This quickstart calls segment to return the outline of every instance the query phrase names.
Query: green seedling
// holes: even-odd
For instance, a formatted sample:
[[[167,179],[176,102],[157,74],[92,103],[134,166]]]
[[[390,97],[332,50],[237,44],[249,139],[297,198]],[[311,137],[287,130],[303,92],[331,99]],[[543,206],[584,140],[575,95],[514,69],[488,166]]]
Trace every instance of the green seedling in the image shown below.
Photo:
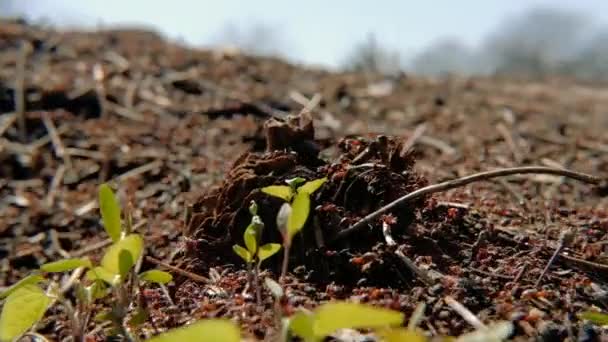
[[[404,319],[403,313],[396,311],[361,304],[345,302],[331,302],[320,306],[312,312],[302,310],[290,318],[289,325],[290,331],[307,342],[314,342],[319,341],[340,329],[374,329],[376,330],[399,326],[403,323]]]
[[[327,179],[326,177],[306,182],[305,179],[297,177],[286,181],[287,185],[273,185],[262,188],[262,192],[272,196],[280,198],[285,201],[277,215],[277,226],[283,237],[284,256],[281,273],[281,279],[284,279],[287,272],[289,255],[289,251],[294,236],[301,231],[308,219],[311,205],[311,195],[321,187]]]
[[[148,342],[171,342],[194,341],[217,342],[237,342],[241,341],[240,330],[234,323],[228,320],[220,319],[210,319],[199,321],[186,326],[174,329],[148,340]]]
[[[281,245],[276,243],[269,243],[260,246],[261,235],[264,227],[264,224],[261,219],[257,214],[257,205],[253,200],[248,210],[252,216],[251,222],[245,230],[243,237],[246,249],[239,245],[233,245],[233,251],[247,263],[250,276],[253,274],[253,280],[256,293],[256,299],[259,305],[261,303],[261,290],[259,282],[259,276],[261,263],[275,254],[280,250]]]
[[[107,316],[115,325],[116,329],[128,340],[137,340],[126,328],[125,321],[134,291],[138,282],[149,282],[165,284],[172,280],[171,274],[158,270],[151,270],[136,275],[133,267],[142,257],[144,250],[144,241],[140,234],[129,234],[130,227],[123,227],[121,221],[121,209],[112,191],[105,183],[99,190],[100,209],[104,228],[113,242],[105,252],[99,265],[94,265],[87,257],[77,258],[70,258],[43,264],[38,271],[22,279],[0,295],[0,299],[5,298],[5,302],[0,315],[0,341],[11,341],[18,338],[33,326],[41,319],[48,308],[57,302],[63,305],[71,320],[73,341],[83,341],[95,302],[111,293],[114,295],[112,308]],[[72,272],[76,275],[86,271],[86,280],[81,280],[76,276],[73,285],[75,292],[75,304],[64,295],[65,290],[60,290],[61,285],[47,276],[55,273]],[[47,291],[41,290],[40,283],[46,284]],[[138,312],[146,309],[137,307]],[[126,225],[130,225],[130,217]]]

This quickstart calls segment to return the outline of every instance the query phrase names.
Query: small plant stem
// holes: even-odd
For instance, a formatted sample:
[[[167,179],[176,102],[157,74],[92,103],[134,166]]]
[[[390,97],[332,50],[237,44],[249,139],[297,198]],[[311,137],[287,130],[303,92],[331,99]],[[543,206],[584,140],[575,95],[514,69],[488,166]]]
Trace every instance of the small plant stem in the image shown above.
[[[138,339],[130,333],[125,324],[125,319],[128,313],[129,299],[129,291],[126,289],[128,288],[126,284],[122,284],[117,286],[115,291],[116,297],[116,303],[112,311],[113,321],[117,329],[121,334],[126,341],[133,342],[138,342]]]
[[[281,271],[280,282],[281,285],[284,285],[285,281],[285,278],[287,273],[289,260],[289,256],[290,244],[288,243],[289,244],[285,244],[283,250],[284,250],[284,254]]]
[[[588,184],[597,185],[602,185],[602,179],[592,175],[559,168],[536,166],[508,168],[482,172],[432,185],[427,186],[416,190],[405,195],[371,213],[348,228],[341,231],[334,237],[333,241],[339,240],[351,235],[353,233],[361,230],[369,225],[370,223],[381,215],[402,205],[407,202],[435,193],[441,192],[464,186],[471,183],[499,177],[509,176],[517,174],[549,174],[561,176],[574,179]]]
[[[254,270],[254,284],[256,296],[256,302],[258,306],[258,307],[262,305],[261,288],[260,279],[259,281],[260,266],[260,262],[257,262],[255,267]]]
[[[255,286],[254,283],[253,266],[253,262],[247,262],[247,280],[248,286]]]
[[[574,240],[574,230],[566,230],[561,234],[558,246],[549,260],[535,284],[535,288],[538,288],[541,284],[542,280],[557,257],[562,251],[566,247]]]

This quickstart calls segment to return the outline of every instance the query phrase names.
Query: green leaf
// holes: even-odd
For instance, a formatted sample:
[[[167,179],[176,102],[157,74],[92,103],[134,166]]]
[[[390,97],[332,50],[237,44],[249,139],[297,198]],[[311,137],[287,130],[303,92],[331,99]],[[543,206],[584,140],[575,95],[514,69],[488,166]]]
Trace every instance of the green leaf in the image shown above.
[[[314,341],[318,339],[315,337],[314,326],[314,322],[315,320],[314,315],[309,312],[303,311],[299,311],[289,319],[289,329],[296,335],[300,337],[306,341]]]
[[[103,298],[108,294],[107,287],[103,281],[99,280],[94,280],[92,284],[88,286],[84,286],[82,282],[76,284],[76,293],[77,299],[86,305],[90,305],[97,299]]]
[[[119,251],[119,273],[121,277],[121,279],[126,279],[126,277],[132,267],[134,266],[135,262],[131,253],[125,249],[123,249]]]
[[[394,326],[402,324],[405,316],[400,312],[356,303],[340,302],[335,302],[322,305],[315,310],[315,321],[314,328],[315,336],[320,337],[326,336],[334,332],[339,329],[350,328],[350,329],[375,328]]]
[[[287,202],[291,201],[291,199],[293,196],[293,191],[291,187],[282,185],[273,185],[262,188],[261,190],[265,193],[272,196],[280,198]]]
[[[117,273],[113,273],[106,269],[99,266],[89,270],[86,274],[87,279],[95,281],[102,281],[113,286],[118,283],[120,279],[120,275]]]
[[[296,178],[289,179],[285,181],[290,187],[290,188],[295,190],[299,185],[307,181],[305,179],[301,177],[294,177]]]
[[[289,241],[303,228],[308,218],[310,210],[310,195],[305,192],[299,192],[295,197],[291,205],[291,212],[288,218],[287,227],[287,233]]]
[[[264,283],[265,285],[269,290],[272,294],[275,299],[279,299],[283,297],[284,293],[283,289],[280,284],[277,283],[277,282],[270,278],[266,277],[265,279],[264,277]]]
[[[258,249],[257,257],[260,263],[266,259],[270,257],[276,253],[281,249],[281,245],[277,243],[269,243],[260,247],[259,251]]]
[[[12,293],[18,289],[23,287],[23,286],[32,284],[36,284],[45,280],[46,279],[42,276],[38,274],[32,274],[25,277],[16,283],[11,286],[2,293],[0,295],[0,299],[2,299],[8,296]]]
[[[20,336],[24,333],[38,321],[42,318],[52,300],[38,286],[31,284],[27,284],[17,289],[7,297],[0,316],[0,341],[10,341]]]
[[[247,249],[251,255],[255,255],[257,250],[257,225],[253,222],[249,224],[249,225],[246,229],[243,236],[244,241]]]
[[[327,178],[325,177],[323,178],[322,178],[310,181],[301,186],[296,190],[299,192],[305,192],[309,194],[309,195],[313,193],[317,190],[326,182]]]
[[[206,320],[202,320],[180,328],[174,329],[148,340],[148,342],[170,342],[193,341],[216,342],[240,342],[241,338],[239,328],[232,321],[221,319],[210,319]]]
[[[109,294],[108,288],[104,281],[102,280],[95,280],[91,285],[86,288],[88,292],[89,292],[92,299],[99,299],[103,298]]]
[[[603,326],[604,325],[608,325],[608,314],[599,312],[587,311],[578,314],[579,318],[590,321],[591,322],[597,325]]]
[[[258,207],[256,202],[253,200],[250,202],[249,211],[252,216],[256,216],[258,211]]]
[[[162,285],[169,283],[173,278],[171,274],[170,273],[158,270],[148,270],[150,271],[146,271],[139,274],[139,278],[142,280],[159,284],[164,284]]]
[[[81,267],[91,268],[92,266],[91,262],[88,258],[84,257],[85,258],[71,258],[57,261],[44,264],[40,267],[41,270],[47,272],[64,272],[72,270]]]
[[[253,262],[252,261],[252,257],[248,250],[238,245],[233,245],[233,251],[247,263]]]
[[[116,242],[120,239],[122,231],[121,228],[121,210],[117,200],[111,188],[106,184],[102,184],[99,189],[99,206],[105,230],[111,239]]]
[[[134,264],[142,255],[144,243],[143,238],[138,234],[130,234],[111,245],[107,250],[101,261],[101,266],[111,273],[120,275],[121,271],[125,271],[121,266],[120,253],[124,250],[130,253]]]

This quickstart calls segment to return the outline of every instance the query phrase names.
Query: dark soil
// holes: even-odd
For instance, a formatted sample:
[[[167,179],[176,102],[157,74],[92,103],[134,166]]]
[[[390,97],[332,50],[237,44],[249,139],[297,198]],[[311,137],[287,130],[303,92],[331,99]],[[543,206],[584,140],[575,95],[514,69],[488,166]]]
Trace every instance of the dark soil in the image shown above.
[[[98,259],[105,239],[96,204],[97,185],[112,181],[126,209],[131,207],[137,229],[146,237],[147,254],[168,264],[212,279],[206,284],[176,273],[167,296],[154,287],[144,292],[152,313],[144,333],[149,334],[203,317],[231,317],[239,322],[248,336],[269,340],[275,328],[272,297],[265,291],[263,307],[258,307],[247,283],[247,273],[233,251],[250,219],[248,204],[255,199],[265,224],[264,242],[281,241],[274,219],[282,201],[260,193],[260,188],[296,177],[329,179],[314,195],[312,217],[294,241],[282,310],[287,314],[332,299],[356,300],[400,310],[409,316],[420,301],[428,305],[420,328],[435,334],[457,335],[473,329],[442,300],[451,295],[485,322],[508,320],[515,322],[517,340],[576,340],[585,333],[608,337],[608,332],[580,321],[576,313],[591,309],[607,310],[608,272],[608,199],[589,186],[558,176],[536,175],[514,176],[471,185],[419,199],[369,223],[369,227],[339,240],[336,235],[379,207],[426,185],[490,169],[529,165],[559,166],[603,177],[608,176],[608,99],[605,90],[563,79],[530,80],[450,77],[441,79],[350,73],[332,73],[295,66],[276,59],[250,57],[236,52],[191,50],[165,41],[151,31],[119,30],[90,33],[53,31],[18,22],[3,21],[0,30],[0,287],[10,285],[46,261],[85,254]],[[70,335],[62,310],[51,309],[38,330],[55,341]],[[567,228],[576,233],[537,287],[536,282]],[[265,274],[277,279],[282,256],[276,255],[263,265]],[[105,340],[103,330],[91,325],[91,339]],[[406,265],[409,259],[427,276],[422,277]],[[23,121],[14,113],[24,105]],[[157,267],[146,260],[143,269]],[[382,232],[388,229],[395,244]]]

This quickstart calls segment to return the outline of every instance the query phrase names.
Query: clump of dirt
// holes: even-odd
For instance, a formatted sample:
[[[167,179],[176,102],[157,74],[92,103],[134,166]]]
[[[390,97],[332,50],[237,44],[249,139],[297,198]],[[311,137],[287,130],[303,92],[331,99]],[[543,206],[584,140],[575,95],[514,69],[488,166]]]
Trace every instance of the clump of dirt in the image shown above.
[[[404,140],[380,135],[369,138],[345,138],[336,143],[340,155],[333,161],[325,161],[319,158],[320,149],[314,140],[314,129],[309,115],[303,114],[282,120],[270,119],[265,125],[266,152],[247,152],[237,158],[223,183],[200,197],[192,208],[192,215],[185,231],[188,254],[204,267],[224,265],[228,262],[240,262],[232,250],[233,244],[242,244],[243,233],[250,220],[248,208],[251,201],[255,201],[265,225],[262,242],[281,242],[281,236],[276,227],[276,215],[283,201],[260,192],[261,187],[283,183],[297,176],[309,180],[327,177],[328,181],[313,195],[314,207],[302,232],[295,238],[291,266],[301,271],[305,270],[310,279],[348,283],[361,281],[351,260],[358,255],[366,253],[386,242],[382,229],[383,222],[390,224],[395,237],[401,236],[426,205],[426,198],[415,201],[397,212],[370,224],[370,228],[341,241],[334,242],[337,234],[373,211],[427,184],[427,180],[413,170],[415,160],[412,152],[404,149]],[[274,257],[274,269],[278,270],[281,257]]]

